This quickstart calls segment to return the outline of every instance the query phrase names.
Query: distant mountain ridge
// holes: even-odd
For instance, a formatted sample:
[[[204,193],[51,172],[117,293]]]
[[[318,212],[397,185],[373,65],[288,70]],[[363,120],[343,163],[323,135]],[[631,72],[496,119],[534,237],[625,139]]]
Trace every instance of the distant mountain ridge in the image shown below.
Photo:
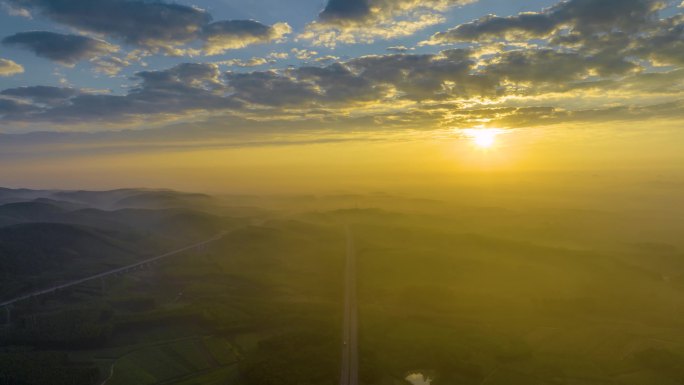
[[[166,208],[196,206],[202,204],[207,204],[212,201],[212,197],[205,194],[180,192],[166,189],[140,189],[132,188],[98,191],[77,190],[73,191],[57,190],[41,190],[0,188],[0,204],[23,202],[37,200],[45,200],[82,205],[104,209],[139,208]]]
[[[21,274],[34,274],[49,270],[65,269],[82,259],[98,259],[106,263],[107,258],[136,257],[141,254],[141,247],[135,245],[140,239],[129,234],[110,232],[95,228],[70,224],[48,223],[28,223],[8,226],[0,228],[0,273]]]
[[[121,189],[106,191],[82,191],[40,190],[0,188],[0,277],[0,298],[14,295],[65,279],[82,277],[135,262],[141,259],[214,236],[227,228],[243,223],[243,220],[220,215],[216,211],[211,196],[167,190],[135,189]]]

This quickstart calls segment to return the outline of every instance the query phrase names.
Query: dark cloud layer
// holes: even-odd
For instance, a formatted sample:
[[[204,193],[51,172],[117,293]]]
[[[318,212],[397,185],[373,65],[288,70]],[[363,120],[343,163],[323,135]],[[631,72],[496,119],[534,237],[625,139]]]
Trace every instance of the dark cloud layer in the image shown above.
[[[182,54],[175,48],[197,40],[210,39],[220,36],[237,38],[245,36],[249,42],[243,45],[269,41],[273,36],[272,27],[248,20],[236,20],[211,23],[212,16],[204,10],[196,7],[158,1],[124,0],[8,0],[12,6],[37,12],[61,24],[121,41],[130,45],[151,50],[160,50],[168,53]]]
[[[133,45],[146,46],[154,46],[162,42],[186,42],[195,38],[198,31],[211,20],[210,14],[197,8],[182,5],[151,1],[93,0],[9,0],[15,6],[31,10],[36,10],[45,16],[59,23],[83,30],[105,35],[116,38]]]
[[[67,88],[48,86],[31,86],[29,87],[23,87],[6,89],[0,92],[0,95],[12,97],[28,99],[36,103],[46,103],[51,104],[57,102],[66,100],[79,94],[81,92],[73,88]]]
[[[658,113],[668,117],[682,117],[680,95],[684,92],[683,15],[659,18],[660,3],[646,0],[569,0],[543,11],[504,18],[490,17],[450,30],[472,39],[489,40],[489,35],[520,39],[516,44],[474,44],[469,48],[447,49],[435,54],[412,54],[370,55],[319,66],[310,64],[278,70],[220,73],[218,65],[205,63],[186,63],[163,70],[138,72],[131,80],[136,83],[122,95],[96,94],[74,90],[32,87],[6,90],[0,94],[2,120],[9,123],[48,122],[52,124],[118,123],[198,118],[203,114],[228,121],[306,121],[326,122],[347,120],[360,124],[430,126],[470,126],[486,121],[508,126],[578,120],[620,119],[620,115],[643,118]],[[213,22],[202,27],[203,38],[217,50],[228,49],[252,37],[273,39],[273,28],[251,21]],[[334,3],[334,8],[345,7],[343,3]],[[654,67],[663,63],[671,67]]]
[[[375,19],[404,14],[419,9],[443,10],[450,6],[461,5],[473,2],[473,0],[328,0],[324,10],[319,14],[319,18],[323,21],[335,22],[354,21],[358,21],[366,19]]]
[[[560,52],[550,49],[539,49],[535,50],[522,50],[505,52],[489,61],[485,73],[506,79],[512,82],[528,82],[533,84],[546,83],[562,84],[585,78],[594,73],[606,76],[615,75],[622,75],[636,68],[636,64],[628,62],[623,59],[617,64],[613,58],[606,60],[599,56],[587,56],[574,52]]]
[[[411,113],[417,118],[435,106],[440,110],[450,110],[453,116],[463,106],[483,99],[495,102],[509,96],[536,97],[551,93],[558,94],[616,88],[621,84],[628,90],[639,92],[664,92],[647,88],[655,80],[675,84],[684,80],[682,72],[647,76],[631,71],[621,71],[593,57],[544,49],[509,51],[479,62],[474,51],[466,49],[454,49],[426,55],[400,54],[363,57],[321,67],[307,66],[279,71],[258,71],[242,73],[221,73],[215,64],[186,63],[165,70],[140,72],[135,75],[138,84],[125,95],[91,94],[71,89],[48,87],[29,87],[4,90],[0,95],[13,101],[4,107],[4,119],[10,121],[42,121],[68,123],[111,122],[150,118],[157,115],[182,116],[197,111],[246,115],[259,119],[264,117],[303,116],[309,114],[344,115],[350,110],[374,106],[390,110],[394,104],[424,105]],[[600,72],[607,76],[624,76],[619,84],[607,77],[595,78]],[[657,80],[652,76],[661,76],[663,80]],[[675,87],[667,92],[678,92]]]
[[[469,23],[462,24],[448,31],[439,33],[433,36],[432,41],[439,43],[477,41],[496,39],[517,39],[522,40],[545,37],[568,27],[571,35],[589,35],[601,32],[609,32],[617,30],[626,31],[637,31],[643,26],[654,21],[658,10],[662,8],[662,0],[568,0],[560,3],[542,12],[536,13],[523,13],[508,17],[500,17],[493,15],[489,15]]]
[[[310,40],[315,45],[333,47],[340,43],[356,43],[361,42],[370,43],[379,38],[387,39],[403,36],[409,36],[420,30],[444,21],[443,13],[451,7],[471,3],[478,0],[328,0],[317,21],[308,24],[304,32],[299,35],[300,39]]]
[[[360,19],[368,16],[370,12],[370,7],[367,0],[329,0],[324,10],[320,14],[320,18],[323,20],[350,19]]]
[[[83,36],[63,34],[43,31],[33,31],[14,34],[3,39],[2,42],[6,45],[23,47],[31,51],[37,55],[63,64],[70,65],[84,59],[89,59],[114,52],[118,50],[116,47],[103,41]]]
[[[253,20],[226,20],[212,23],[204,26],[201,37],[205,42],[204,50],[208,55],[219,54],[230,49],[242,48],[248,45],[254,44],[265,43],[278,40],[282,38],[287,34],[291,32],[290,26],[284,23],[277,23],[272,26],[268,26]]]
[[[643,34],[637,38],[632,51],[634,55],[642,56],[661,64],[684,65],[684,15],[678,15],[673,17],[660,21],[655,28],[655,32],[648,34]]]
[[[32,112],[39,110],[39,108],[29,103],[24,103],[14,100],[10,99],[6,99],[0,98],[0,116],[7,120],[13,120],[16,116],[16,119],[21,120],[25,119],[26,115]]]
[[[203,34],[208,38],[219,36],[234,36],[238,37],[243,36],[265,36],[269,34],[270,27],[252,20],[229,20],[225,21],[215,22],[204,26]]]

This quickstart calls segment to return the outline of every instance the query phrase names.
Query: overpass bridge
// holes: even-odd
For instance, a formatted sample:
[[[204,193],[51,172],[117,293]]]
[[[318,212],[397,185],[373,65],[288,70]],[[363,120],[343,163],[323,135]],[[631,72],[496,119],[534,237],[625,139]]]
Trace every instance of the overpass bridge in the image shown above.
[[[0,303],[0,308],[5,309],[6,315],[6,324],[11,324],[11,316],[12,306],[16,303],[35,298],[96,280],[102,280],[104,286],[104,279],[111,276],[126,274],[159,262],[166,258],[186,252],[195,250],[200,251],[204,249],[208,245],[224,237],[228,232],[223,232],[207,240],[193,244],[150,258],[125,266],[113,269],[87,277],[66,282],[20,296]]]

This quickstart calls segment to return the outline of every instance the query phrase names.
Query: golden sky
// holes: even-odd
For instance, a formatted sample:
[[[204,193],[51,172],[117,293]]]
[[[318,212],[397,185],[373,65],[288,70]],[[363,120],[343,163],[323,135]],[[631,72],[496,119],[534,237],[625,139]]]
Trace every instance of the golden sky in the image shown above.
[[[679,171],[684,163],[680,154],[684,77],[684,16],[681,2],[653,0],[528,0],[514,3],[479,0],[329,0],[321,10],[315,1],[299,0],[284,5],[270,0],[251,3],[228,1],[222,6],[209,6],[209,2],[148,3],[125,0],[103,0],[99,8],[76,0],[61,8],[46,0],[9,0],[0,15],[3,50],[0,57],[0,179],[5,185],[60,188],[161,187],[214,191],[294,191],[434,185],[447,185],[471,173],[626,172],[646,176]],[[126,28],[109,20],[127,20]]]

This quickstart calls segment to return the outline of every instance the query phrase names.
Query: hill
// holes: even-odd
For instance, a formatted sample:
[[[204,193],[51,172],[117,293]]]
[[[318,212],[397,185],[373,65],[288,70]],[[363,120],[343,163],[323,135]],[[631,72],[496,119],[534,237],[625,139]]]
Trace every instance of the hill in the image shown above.
[[[20,291],[24,292],[44,284],[66,279],[87,276],[117,266],[125,265],[150,254],[155,249],[150,241],[133,233],[112,232],[85,226],[55,223],[30,223],[7,226],[0,229],[0,275],[4,277],[0,284],[0,290],[3,298],[12,297]]]

